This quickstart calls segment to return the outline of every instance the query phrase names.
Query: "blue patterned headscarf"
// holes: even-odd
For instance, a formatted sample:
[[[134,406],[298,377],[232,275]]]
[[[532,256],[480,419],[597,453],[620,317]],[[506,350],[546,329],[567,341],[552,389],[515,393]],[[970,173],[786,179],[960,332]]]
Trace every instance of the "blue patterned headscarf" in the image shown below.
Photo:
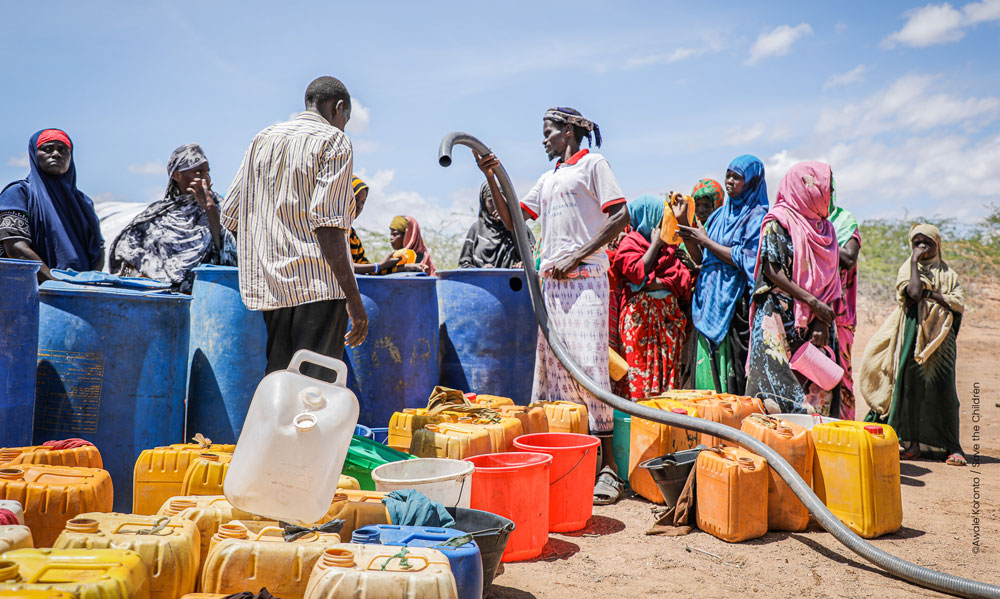
[[[664,207],[664,199],[651,195],[642,195],[627,203],[631,228],[640,233],[647,241],[651,241],[652,230],[660,225],[663,217]]]
[[[745,181],[742,194],[732,197],[711,215],[705,225],[708,236],[714,241],[731,248],[731,255],[736,267],[730,266],[706,250],[693,297],[692,314],[695,327],[716,347],[727,336],[738,299],[750,290],[754,282],[754,275],[762,222],[768,208],[768,200],[763,162],[755,156],[747,154],[734,158],[727,169],[742,176]]]

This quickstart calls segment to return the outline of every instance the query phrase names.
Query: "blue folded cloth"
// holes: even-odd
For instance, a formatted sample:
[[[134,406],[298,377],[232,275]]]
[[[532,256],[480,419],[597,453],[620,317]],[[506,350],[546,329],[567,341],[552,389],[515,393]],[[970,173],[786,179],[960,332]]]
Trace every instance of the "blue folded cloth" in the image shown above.
[[[446,528],[452,528],[455,524],[455,520],[447,511],[443,505],[430,499],[418,491],[411,489],[390,492],[382,501],[389,513],[392,524],[402,526],[422,526]]]

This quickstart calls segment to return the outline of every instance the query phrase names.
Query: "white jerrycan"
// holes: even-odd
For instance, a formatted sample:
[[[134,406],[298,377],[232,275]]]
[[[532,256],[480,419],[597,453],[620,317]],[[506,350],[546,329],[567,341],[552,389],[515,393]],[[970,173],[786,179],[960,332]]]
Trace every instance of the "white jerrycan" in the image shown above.
[[[346,387],[347,371],[344,362],[307,350],[299,350],[294,355],[287,369],[270,373],[260,382],[253,397],[224,482],[224,495],[231,504],[240,509],[266,518],[296,522],[316,522],[324,517],[331,505],[359,414],[357,397]],[[306,361],[335,371],[337,376],[335,383],[328,383],[301,374],[300,367]]]

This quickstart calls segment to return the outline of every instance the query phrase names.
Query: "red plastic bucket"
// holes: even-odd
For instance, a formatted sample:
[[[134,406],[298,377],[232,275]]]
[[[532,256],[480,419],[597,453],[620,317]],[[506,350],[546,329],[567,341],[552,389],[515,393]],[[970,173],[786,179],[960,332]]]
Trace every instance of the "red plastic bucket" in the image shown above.
[[[512,520],[516,524],[501,558],[502,562],[522,561],[539,556],[548,539],[549,523],[549,471],[553,460],[552,456],[542,453],[510,452],[474,456],[465,459],[475,465],[472,481],[471,509],[487,511]]]
[[[517,437],[513,443],[520,451],[550,454],[553,459],[549,475],[549,532],[569,532],[584,529],[592,514],[596,464],[600,440],[595,436],[572,433],[536,433]]]

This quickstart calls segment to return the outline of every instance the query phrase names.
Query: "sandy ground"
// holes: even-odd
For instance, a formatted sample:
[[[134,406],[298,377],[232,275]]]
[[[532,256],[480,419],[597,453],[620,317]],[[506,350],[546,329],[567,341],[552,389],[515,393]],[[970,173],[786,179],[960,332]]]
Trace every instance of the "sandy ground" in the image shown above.
[[[612,506],[596,507],[587,529],[576,534],[552,534],[541,558],[527,562],[505,564],[494,585],[490,598],[679,597],[863,597],[899,598],[944,595],[907,584],[888,575],[853,554],[822,529],[812,528],[803,533],[771,533],[757,540],[731,545],[700,531],[681,537],[645,536],[645,532],[653,522],[650,503],[634,497]],[[901,463],[904,527],[898,532],[873,541],[880,548],[923,566],[985,582],[1000,584],[1000,569],[997,565],[1000,543],[1000,326],[992,315],[1000,308],[1000,292],[993,287],[979,306],[967,317],[959,337],[958,392],[963,405],[961,440],[971,464],[975,462],[973,434],[973,387],[980,387],[979,466],[960,468],[925,460]],[[863,303],[855,349],[855,364],[859,364],[864,346],[887,311]],[[979,547],[975,545],[973,505],[977,480],[980,505]]]

